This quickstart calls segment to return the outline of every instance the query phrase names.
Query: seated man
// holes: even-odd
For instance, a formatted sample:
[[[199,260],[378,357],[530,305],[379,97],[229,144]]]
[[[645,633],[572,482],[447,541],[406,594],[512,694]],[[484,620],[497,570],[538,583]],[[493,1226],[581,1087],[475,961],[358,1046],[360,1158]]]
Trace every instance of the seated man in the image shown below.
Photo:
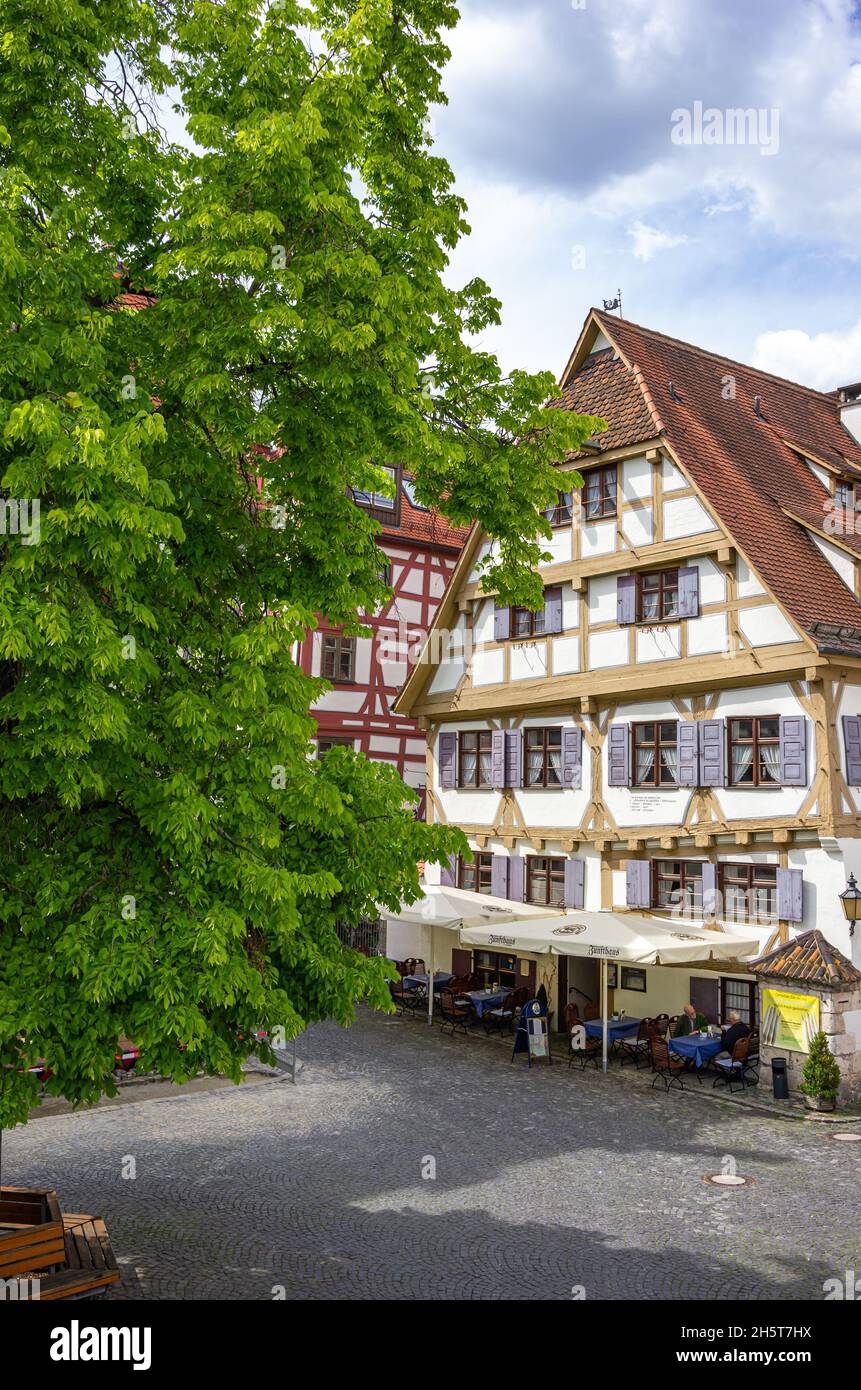
[[[727,1020],[727,1025],[721,1033],[721,1051],[717,1056],[724,1057],[731,1057],[735,1043],[740,1039],[749,1036],[751,1031],[748,1025],[741,1021],[737,1013],[730,1013]]]
[[[673,1036],[678,1038],[686,1036],[691,1033],[706,1030],[708,1026],[707,1020],[703,1014],[696,1010],[693,1004],[689,1002],[684,1007],[683,1013],[678,1020]]]

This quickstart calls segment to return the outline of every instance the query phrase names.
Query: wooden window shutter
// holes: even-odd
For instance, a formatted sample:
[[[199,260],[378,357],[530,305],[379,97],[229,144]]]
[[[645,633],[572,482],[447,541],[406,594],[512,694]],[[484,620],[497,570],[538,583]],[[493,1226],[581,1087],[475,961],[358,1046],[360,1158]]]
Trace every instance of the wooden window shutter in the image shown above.
[[[467,976],[472,973],[472,954],[470,951],[461,949],[453,949],[451,957],[451,970],[454,975],[460,977]]]
[[[495,603],[494,606],[494,641],[503,641],[508,639],[510,635],[510,611],[508,606],[501,606]]]
[[[491,738],[491,782],[493,789],[505,789],[505,771],[506,735],[503,730],[493,730]]]
[[[777,879],[778,915],[780,920],[801,923],[803,919],[803,893],[802,870],[793,868],[777,868]]]
[[[610,724],[608,732],[608,786],[631,786],[630,729],[627,723]]]
[[[525,901],[525,858],[518,856],[514,856],[509,859],[509,875],[508,896],[511,900],[521,902]]]
[[[636,612],[637,582],[635,576],[622,576],[617,579],[617,622],[621,625],[635,624],[637,616]]]
[[[628,860],[626,864],[626,903],[628,907],[639,908],[649,908],[651,904],[651,865],[649,860]]]
[[[458,858],[456,855],[451,855],[448,860],[448,864],[442,866],[440,882],[443,886],[456,887],[456,881]]]
[[[504,898],[508,897],[508,870],[509,860],[506,856],[494,854],[492,859],[491,870],[491,891],[494,896]]]
[[[719,916],[717,894],[717,875],[716,866],[709,862],[703,862],[702,869],[703,912],[705,916]]]
[[[522,738],[520,730],[513,730],[505,733],[505,787],[510,788],[520,788],[522,784]]]
[[[720,1011],[720,991],[718,979],[702,979],[691,976],[689,982],[689,999],[694,1008],[705,1017],[708,1023],[716,1025],[719,1021]]]
[[[562,787],[577,789],[581,787],[582,781],[582,731],[578,726],[563,726],[562,735]]]
[[[439,784],[441,788],[452,788],[456,787],[457,765],[457,733],[440,733],[439,738],[438,758],[439,762]]]
[[[807,786],[806,766],[806,734],[807,720],[802,716],[780,716],[780,779],[782,784],[788,786]]]
[[[846,768],[846,779],[849,784],[856,786],[861,785],[861,716],[844,716],[842,718]]]
[[[584,909],[585,862],[581,859],[567,858],[565,864],[565,870],[564,891],[566,907],[576,909]]]
[[[544,609],[545,627],[545,632],[550,634],[561,633],[562,629],[562,588],[558,586],[545,588],[545,605]]]
[[[699,570],[697,566],[679,568],[678,575],[678,614],[680,618],[695,618],[699,616]]]
[[[704,787],[723,787],[727,784],[726,761],[726,744],[725,723],[723,719],[701,720],[698,725],[699,731],[700,785]]]
[[[699,785],[699,734],[697,722],[688,720],[679,720],[677,728],[677,782],[680,787],[695,787]]]

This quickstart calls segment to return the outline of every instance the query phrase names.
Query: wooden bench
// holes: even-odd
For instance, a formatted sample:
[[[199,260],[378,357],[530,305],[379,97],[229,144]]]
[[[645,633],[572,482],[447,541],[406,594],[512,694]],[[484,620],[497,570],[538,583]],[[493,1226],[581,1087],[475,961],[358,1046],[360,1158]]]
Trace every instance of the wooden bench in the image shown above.
[[[120,1280],[121,1276],[103,1220],[88,1215],[63,1213],[65,1262],[61,1268],[40,1275],[40,1301],[85,1297],[101,1294],[107,1286]]]
[[[22,1301],[48,1301],[66,1298],[74,1299],[98,1295],[121,1277],[104,1222],[87,1214],[62,1213],[55,1191],[3,1188],[0,1192],[0,1278],[17,1280],[17,1297]],[[38,1280],[38,1295],[30,1282]]]

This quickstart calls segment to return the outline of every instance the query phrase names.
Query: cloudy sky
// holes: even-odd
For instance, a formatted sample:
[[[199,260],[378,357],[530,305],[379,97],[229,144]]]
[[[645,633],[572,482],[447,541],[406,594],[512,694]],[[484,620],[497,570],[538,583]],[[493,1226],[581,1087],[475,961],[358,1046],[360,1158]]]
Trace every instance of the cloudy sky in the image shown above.
[[[456,172],[458,188],[469,204],[472,235],[456,252],[451,274],[458,282],[479,273],[503,302],[504,325],[484,340],[508,366],[562,370],[589,306],[622,290],[624,317],[825,390],[861,379],[861,2],[857,0],[460,0],[461,22],[448,38],[452,55],[445,79],[450,104],[434,115],[435,138]],[[743,130],[747,143],[726,143],[738,109],[759,113]],[[697,143],[696,103],[703,114]]]

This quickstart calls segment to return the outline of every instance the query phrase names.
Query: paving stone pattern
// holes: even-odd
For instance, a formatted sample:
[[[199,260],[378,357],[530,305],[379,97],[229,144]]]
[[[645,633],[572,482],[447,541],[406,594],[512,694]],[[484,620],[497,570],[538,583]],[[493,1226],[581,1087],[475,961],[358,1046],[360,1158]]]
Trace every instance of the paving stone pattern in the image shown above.
[[[43,1118],[4,1137],[4,1182],[56,1186],[65,1208],[104,1215],[126,1277],[109,1298],[269,1300],[281,1289],[287,1299],[572,1299],[581,1286],[587,1299],[707,1299],[822,1298],[824,1280],[861,1267],[861,1144],[838,1144],[818,1125],[778,1120],[693,1097],[648,1090],[565,1065],[527,1067],[503,1046],[445,1035],[417,1020],[391,1020],[364,1012],[352,1030],[317,1025],[300,1042],[300,1081],[263,1080],[254,1085]],[[717,1190],[701,1179],[731,1165],[756,1181],[745,1189]],[[122,1177],[129,1156],[135,1160],[136,1177]]]

